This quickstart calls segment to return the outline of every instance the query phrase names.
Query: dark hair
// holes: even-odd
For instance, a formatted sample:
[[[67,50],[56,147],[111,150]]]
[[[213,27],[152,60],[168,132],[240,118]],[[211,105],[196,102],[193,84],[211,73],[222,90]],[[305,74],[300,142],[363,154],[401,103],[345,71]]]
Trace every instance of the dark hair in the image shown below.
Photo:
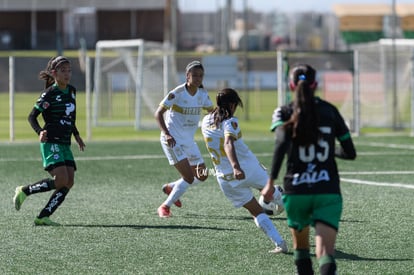
[[[214,123],[217,125],[226,119],[230,118],[234,115],[233,114],[230,108],[230,104],[236,104],[236,108],[238,106],[243,107],[243,104],[241,99],[238,94],[234,89],[229,88],[225,88],[223,89],[217,93],[216,98],[216,102],[217,106],[216,107],[213,111],[214,115]]]
[[[191,62],[186,66],[186,73],[190,72],[193,68],[196,68],[200,69],[204,71],[204,68],[201,62],[196,60]]]
[[[197,69],[201,69],[203,72],[204,74],[204,68],[201,62],[196,60],[191,62],[186,66],[186,75],[192,70],[196,68]],[[203,84],[200,84],[199,88],[204,88]]]
[[[62,56],[52,57],[48,62],[47,67],[43,70],[39,72],[39,79],[44,80],[45,80],[45,88],[47,88],[52,85],[55,81],[55,80],[51,72],[56,69],[60,66],[65,63],[69,63],[70,65],[70,62],[66,57]]]
[[[291,87],[294,88],[296,96],[293,105],[293,114],[283,127],[292,129],[292,135],[293,141],[299,145],[306,146],[317,142],[320,136],[320,133],[318,128],[319,124],[319,116],[316,107],[314,94],[317,83],[315,80],[316,74],[316,70],[308,64],[299,64],[292,69],[291,74]]]

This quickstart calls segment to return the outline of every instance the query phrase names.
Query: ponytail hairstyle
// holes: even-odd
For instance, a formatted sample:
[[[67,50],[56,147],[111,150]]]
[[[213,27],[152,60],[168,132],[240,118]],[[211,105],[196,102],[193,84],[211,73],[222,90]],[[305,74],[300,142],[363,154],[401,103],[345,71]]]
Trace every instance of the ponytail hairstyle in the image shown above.
[[[70,65],[70,61],[65,57],[61,56],[57,56],[50,59],[48,63],[46,68],[39,73],[39,79],[41,80],[45,80],[45,89],[49,87],[55,83],[55,79],[52,73],[54,71],[60,66],[65,63],[69,63]]]
[[[243,104],[241,99],[238,94],[234,89],[229,88],[225,88],[223,89],[217,93],[216,98],[216,103],[217,107],[213,110],[214,116],[214,122],[217,127],[221,122],[222,122],[227,119],[228,119],[234,116],[233,115],[231,108],[231,104],[235,104],[235,107],[239,106],[243,108]]]
[[[319,127],[319,114],[317,110],[314,95],[317,85],[315,78],[316,76],[316,70],[308,64],[299,64],[292,69],[289,83],[291,90],[294,90],[296,95],[293,104],[293,113],[290,119],[286,123],[283,127],[291,129],[293,142],[301,146],[307,146],[317,142],[320,136]]]

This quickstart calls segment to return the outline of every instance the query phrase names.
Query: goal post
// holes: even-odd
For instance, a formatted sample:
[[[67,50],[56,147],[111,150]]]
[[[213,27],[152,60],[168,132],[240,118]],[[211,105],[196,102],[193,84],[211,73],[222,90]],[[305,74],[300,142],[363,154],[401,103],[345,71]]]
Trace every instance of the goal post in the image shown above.
[[[278,51],[278,101],[281,106],[288,101],[287,96],[288,68],[297,63],[308,63],[314,66],[318,72],[318,93],[324,98],[336,105],[350,126],[353,133],[359,135],[361,130],[380,129],[402,130],[409,129],[414,136],[414,39],[382,39],[378,41],[353,45],[351,51],[333,52]]]
[[[177,85],[177,74],[174,51],[173,47],[166,43],[147,41],[143,39],[134,39],[130,40],[104,40],[96,42],[96,49],[92,119],[93,126],[134,126],[137,130],[157,127],[155,120],[153,115],[159,103],[167,92]]]
[[[360,135],[360,130],[359,99],[360,95],[359,88],[359,80],[358,55],[351,51],[329,51],[325,52],[317,51],[277,51],[277,58],[278,99],[278,106],[286,104],[292,100],[292,95],[289,91],[289,75],[290,71],[296,64],[303,63],[307,63],[313,66],[317,71],[317,78],[318,84],[317,95],[329,101],[337,106],[352,131],[356,135]]]
[[[360,97],[359,104],[360,108],[361,124],[362,127],[380,128],[387,128],[398,131],[406,129],[412,128],[412,117],[414,106],[411,104],[412,96],[411,80],[413,67],[412,62],[414,55],[414,43],[413,39],[380,39],[378,41],[353,45],[353,50],[358,52]]]

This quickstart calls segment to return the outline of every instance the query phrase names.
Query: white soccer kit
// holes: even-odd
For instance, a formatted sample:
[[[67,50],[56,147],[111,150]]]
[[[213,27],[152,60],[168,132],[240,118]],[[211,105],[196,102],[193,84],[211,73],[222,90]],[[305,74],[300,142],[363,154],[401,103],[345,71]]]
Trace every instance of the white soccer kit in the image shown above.
[[[199,124],[202,109],[210,110],[213,106],[206,90],[202,88],[198,88],[197,92],[193,96],[188,92],[184,84],[177,86],[174,90],[169,92],[161,102],[160,105],[166,109],[165,118],[165,122],[170,134],[176,140],[176,144],[173,149],[166,144],[164,135],[162,132],[160,138],[162,146],[170,164],[174,164],[183,159],[188,158],[191,165],[196,165],[197,163],[204,162],[198,147],[194,141],[194,136]]]
[[[221,189],[227,198],[232,202],[235,207],[241,207],[253,198],[253,193],[251,188],[260,189],[264,188],[267,182],[268,176],[266,171],[255,156],[243,141],[237,118],[233,117],[224,121],[217,127],[215,127],[213,114],[207,114],[202,121],[202,131],[206,145],[215,168],[216,177]],[[233,174],[233,169],[227,156],[224,150],[224,138],[228,135],[234,137],[234,145],[236,154],[241,168],[245,174],[245,179],[241,180],[234,179]]]

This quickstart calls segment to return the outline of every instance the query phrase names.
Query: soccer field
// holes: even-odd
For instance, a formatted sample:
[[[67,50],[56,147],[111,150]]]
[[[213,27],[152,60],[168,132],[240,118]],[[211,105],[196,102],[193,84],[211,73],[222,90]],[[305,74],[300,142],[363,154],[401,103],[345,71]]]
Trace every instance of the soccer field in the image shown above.
[[[190,187],[182,199],[183,205],[182,209],[172,208],[173,218],[160,220],[155,210],[166,197],[161,191],[162,184],[179,178],[177,172],[169,166],[157,141],[127,141],[123,142],[95,142],[87,144],[86,152],[80,153],[73,147],[78,167],[74,187],[53,217],[63,227],[33,227],[33,220],[48,200],[50,193],[38,194],[27,198],[19,212],[15,210],[12,202],[15,186],[31,183],[48,176],[42,169],[37,143],[0,144],[0,158],[1,190],[0,194],[2,247],[0,254],[0,274],[294,274],[292,250],[286,255],[275,255],[267,252],[274,246],[256,226],[246,210],[233,208],[221,192],[213,176],[203,183],[195,187]],[[413,165],[414,149],[412,137],[359,137],[354,139],[358,154],[356,162],[337,160],[341,176],[344,207],[336,249],[336,255],[339,274],[414,274],[414,238],[412,233],[414,197]],[[246,142],[264,165],[270,166],[273,141],[268,139],[247,139]],[[291,238],[286,223],[286,215],[271,218],[291,246]],[[207,165],[211,167],[204,145],[200,143]],[[313,245],[311,251],[315,269],[318,273]]]

